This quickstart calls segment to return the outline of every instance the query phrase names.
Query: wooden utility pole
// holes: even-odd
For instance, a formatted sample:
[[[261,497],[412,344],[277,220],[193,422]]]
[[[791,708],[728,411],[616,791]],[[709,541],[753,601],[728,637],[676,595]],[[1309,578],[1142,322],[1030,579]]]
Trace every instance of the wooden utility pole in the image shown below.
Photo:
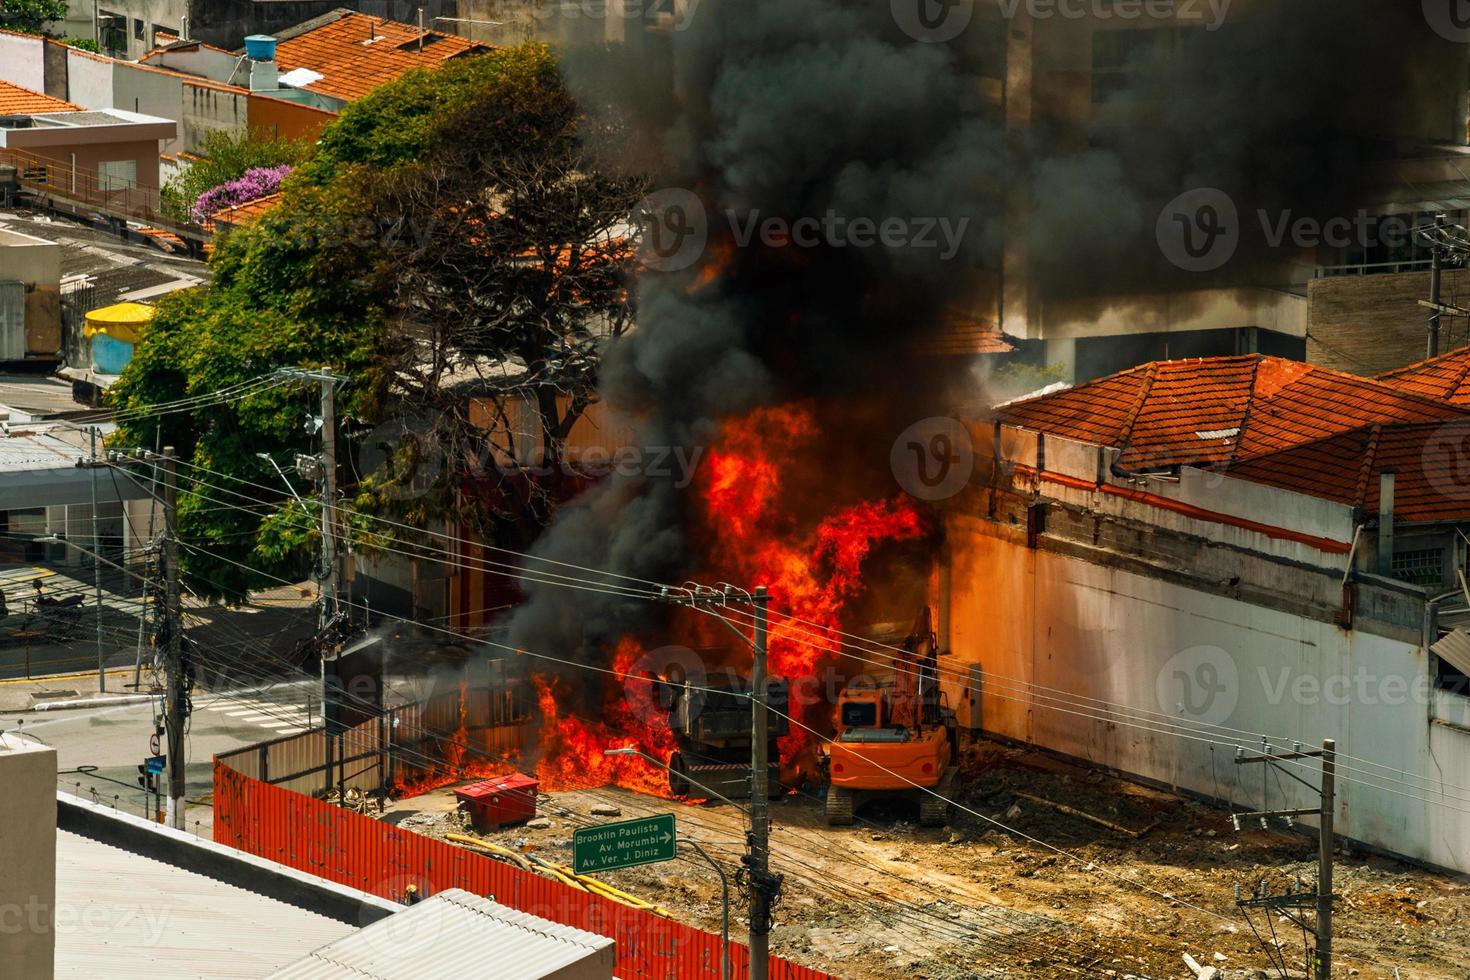
[[[1238,831],[1242,820],[1258,819],[1264,829],[1271,818],[1283,818],[1290,824],[1296,817],[1317,815],[1319,823],[1319,877],[1316,892],[1297,891],[1278,896],[1261,893],[1243,901],[1237,896],[1237,905],[1248,913],[1251,908],[1265,908],[1266,914],[1279,913],[1315,936],[1316,946],[1310,965],[1312,980],[1330,980],[1332,958],[1333,858],[1335,796],[1335,739],[1324,739],[1321,750],[1272,754],[1270,744],[1264,745],[1264,755],[1245,757],[1243,749],[1237,748],[1236,765],[1260,763],[1275,767],[1291,778],[1301,780],[1296,775],[1281,768],[1283,762],[1311,758],[1321,758],[1320,807],[1316,809],[1266,810],[1233,815],[1232,820]],[[1315,922],[1308,923],[1302,910],[1315,907]]]
[[[166,713],[168,794],[167,825],[180,830],[185,829],[186,764],[184,744],[184,728],[187,716],[187,683],[182,667],[182,626],[178,534],[176,457],[172,446],[163,448],[165,537],[164,541],[166,650]]]

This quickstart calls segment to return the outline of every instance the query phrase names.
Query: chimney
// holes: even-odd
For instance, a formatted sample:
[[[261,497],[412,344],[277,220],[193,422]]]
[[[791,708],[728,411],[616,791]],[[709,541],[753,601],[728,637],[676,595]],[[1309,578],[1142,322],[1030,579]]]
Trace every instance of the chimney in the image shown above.
[[[422,55],[424,44],[424,36],[425,32],[424,23],[424,9],[421,5],[417,10],[419,34],[417,44],[418,53]]]
[[[190,41],[189,30],[189,17],[185,15],[180,17],[181,23],[180,41]]]
[[[1395,473],[1391,471],[1383,471],[1380,476],[1379,522],[1377,550],[1378,562],[1378,573],[1383,576],[1391,576],[1394,542]]]

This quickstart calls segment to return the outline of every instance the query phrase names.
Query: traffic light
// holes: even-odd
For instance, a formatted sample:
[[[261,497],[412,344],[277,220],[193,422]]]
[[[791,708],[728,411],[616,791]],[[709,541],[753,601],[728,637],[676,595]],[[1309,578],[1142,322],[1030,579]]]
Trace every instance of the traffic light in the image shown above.
[[[137,767],[138,772],[137,783],[149,793],[156,793],[158,790],[157,779],[157,774],[150,770],[146,764],[139,764]]]
[[[137,766],[138,775],[137,779],[138,785],[150,793],[156,794],[160,792],[160,783],[159,779],[166,766],[166,756],[154,755]]]

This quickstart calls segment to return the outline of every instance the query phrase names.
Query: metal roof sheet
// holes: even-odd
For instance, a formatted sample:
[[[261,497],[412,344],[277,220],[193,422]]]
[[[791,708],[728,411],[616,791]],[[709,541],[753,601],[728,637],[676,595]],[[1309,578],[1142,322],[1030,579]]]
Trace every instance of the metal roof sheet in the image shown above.
[[[606,964],[597,975],[612,977],[615,944],[612,939],[533,916],[459,889],[449,889],[315,951],[271,975],[269,980],[361,980],[366,976],[382,980],[423,980],[430,977],[493,976],[500,980],[535,980],[589,960]]]
[[[160,977],[247,978],[256,980],[307,952],[354,932],[353,926],[286,903],[63,830],[57,837],[57,896],[56,977],[106,977],[110,980],[156,980]],[[73,926],[63,927],[62,914]]]

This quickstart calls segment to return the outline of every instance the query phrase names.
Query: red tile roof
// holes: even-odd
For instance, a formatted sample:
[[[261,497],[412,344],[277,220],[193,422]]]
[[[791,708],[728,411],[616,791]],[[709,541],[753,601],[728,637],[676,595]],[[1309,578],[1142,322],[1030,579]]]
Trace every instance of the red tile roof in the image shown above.
[[[923,353],[934,355],[965,355],[998,354],[1013,352],[1015,348],[993,322],[981,319],[956,309],[945,310],[935,332],[922,347]]]
[[[1073,388],[1005,406],[996,415],[1006,424],[1124,450],[1119,463],[1134,470],[1168,468],[1184,464],[1202,467],[1232,466],[1240,461],[1326,439],[1375,423],[1420,423],[1470,417],[1470,410],[1394,388],[1380,381],[1274,357],[1244,356],[1154,362]]]
[[[418,67],[438,67],[451,58],[490,50],[488,46],[453,35],[432,31],[422,31],[413,26],[348,12],[338,18],[278,41],[276,62],[283,73],[305,68],[324,76],[302,88],[341,100],[354,100]],[[419,50],[419,40],[423,38],[423,50]]]
[[[1470,407],[1470,348],[1461,348],[1442,355],[1378,375],[1377,380],[1399,389],[1432,398]]]
[[[1309,444],[1253,458],[1230,467],[1231,476],[1360,507],[1365,517],[1377,515],[1382,473],[1395,473],[1394,512],[1397,522],[1463,521],[1470,512],[1470,467],[1464,464],[1465,447],[1470,446],[1470,418],[1458,418],[1437,423],[1377,425],[1355,429]]]
[[[0,80],[0,115],[23,115],[58,112],[79,111],[80,107],[65,101]]]
[[[235,228],[242,227],[253,223],[266,213],[276,207],[282,200],[282,192],[277,192],[242,204],[228,207],[214,213],[206,224],[211,228],[222,227]]]

